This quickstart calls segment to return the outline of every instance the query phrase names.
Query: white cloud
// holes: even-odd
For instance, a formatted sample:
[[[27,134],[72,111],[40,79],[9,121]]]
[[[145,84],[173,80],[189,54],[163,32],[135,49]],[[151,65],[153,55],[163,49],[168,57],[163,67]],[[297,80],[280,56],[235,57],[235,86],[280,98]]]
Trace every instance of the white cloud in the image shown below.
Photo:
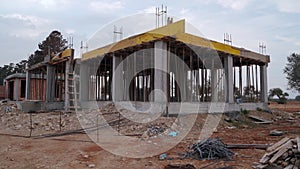
[[[155,6],[151,6],[149,7],[144,9],[138,12],[139,13],[155,13],[157,7]]]
[[[12,36],[17,37],[29,38],[33,38],[37,37],[42,33],[47,30],[47,26],[49,25],[50,21],[46,19],[35,16],[28,15],[14,14],[10,14],[6,15],[0,15],[0,19],[2,23],[5,23],[5,27],[1,28],[3,30],[2,31],[6,32]]]
[[[300,40],[299,40],[295,38],[281,36],[277,35],[275,38],[278,40],[288,43],[292,43],[293,45],[300,46]]]
[[[68,34],[74,34],[75,32],[75,30],[73,29],[67,29],[64,31]]]
[[[27,2],[29,4],[35,4],[43,7],[47,9],[55,9],[59,7],[63,7],[62,6],[66,7],[66,5],[71,3],[73,1],[69,0],[58,0],[60,1],[56,0],[25,0],[25,2]]]
[[[23,21],[27,23],[29,25],[39,26],[45,24],[49,22],[47,19],[39,18],[41,17],[27,15],[15,14],[10,14],[6,15],[0,15],[1,18],[8,19],[13,19]]]
[[[189,9],[182,8],[179,13],[182,15],[183,15],[189,12]]]
[[[100,13],[108,13],[124,8],[124,4],[120,1],[110,2],[97,1],[93,1],[90,3],[90,7],[94,10]]]
[[[210,2],[213,2],[218,4],[226,8],[230,8],[235,10],[239,10],[243,9],[249,4],[250,4],[251,1],[254,1],[252,0],[213,0],[213,1],[211,0]]]
[[[275,2],[279,11],[283,12],[292,13],[300,13],[300,1],[298,0],[272,0],[272,2]]]

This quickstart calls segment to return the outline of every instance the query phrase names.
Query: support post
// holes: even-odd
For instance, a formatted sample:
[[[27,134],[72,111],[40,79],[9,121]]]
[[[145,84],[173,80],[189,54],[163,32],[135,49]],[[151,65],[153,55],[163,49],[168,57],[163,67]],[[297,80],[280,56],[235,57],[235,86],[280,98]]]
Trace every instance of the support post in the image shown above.
[[[55,67],[50,65],[47,65],[47,70],[46,91],[46,101],[49,102],[54,101],[55,93]]]
[[[123,93],[124,89],[123,90],[124,85],[123,78],[123,66],[122,57],[113,56],[113,67],[112,72],[113,70],[112,87],[112,101],[121,101],[123,97]]]
[[[225,90],[226,102],[229,103],[234,103],[233,90],[234,89],[233,82],[233,60],[232,56],[228,55],[224,60],[225,78],[226,76]]]
[[[218,91],[217,93],[218,89],[217,91],[218,84],[217,69],[213,66],[211,70],[211,102],[218,102]]]
[[[30,93],[30,85],[31,87],[30,82],[31,78],[31,74],[28,69],[26,72],[26,87],[25,96],[25,100],[30,100],[30,96],[31,98]]]
[[[69,89],[69,82],[68,78],[69,80],[70,66],[70,62],[69,60],[64,64],[66,64],[65,69],[65,95],[64,93],[65,99],[64,98],[65,102],[65,106],[64,104],[65,111],[67,111],[69,106],[69,94],[70,90]],[[74,79],[74,85],[76,85],[76,81]],[[74,94],[76,94],[76,91],[74,91]],[[75,74],[74,77],[75,79]]]
[[[15,81],[14,86],[14,90],[15,90],[13,98],[15,98],[13,100],[19,101],[19,97],[20,95],[19,91],[20,83],[19,84],[20,80],[21,79],[16,78]]]
[[[268,95],[267,80],[267,66],[266,64],[262,66],[260,66],[260,77],[261,81],[260,79],[261,85],[261,101],[265,103],[269,102],[268,101]]]
[[[166,93],[166,100],[164,100],[160,94],[161,93],[155,92],[154,98],[154,101],[157,102],[161,103],[165,101],[167,101],[167,99],[169,96],[169,94],[167,88],[167,72],[168,68],[167,47],[167,43],[166,43],[162,41],[157,41],[159,42],[155,42],[154,60],[154,66],[155,70],[154,75],[155,75],[154,88],[156,90],[161,90],[165,95]]]
[[[89,86],[89,80],[90,74],[89,76],[88,66],[89,66],[87,62],[86,63],[82,62],[81,61],[80,70],[80,91],[79,100],[82,101],[87,101],[88,99],[89,89],[90,91]]]

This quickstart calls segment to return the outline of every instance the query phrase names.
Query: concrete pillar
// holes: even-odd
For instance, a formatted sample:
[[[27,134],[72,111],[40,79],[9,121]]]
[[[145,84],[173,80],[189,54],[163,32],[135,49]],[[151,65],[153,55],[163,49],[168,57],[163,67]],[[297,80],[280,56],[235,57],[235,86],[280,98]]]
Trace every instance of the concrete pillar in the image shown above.
[[[126,71],[124,71],[124,78],[125,76],[124,81],[125,84],[124,85],[124,93],[123,100],[125,101],[129,101],[129,87],[130,81],[129,77],[130,78],[129,74],[129,70],[131,66],[129,66],[129,58],[126,58],[125,61],[122,62],[127,65],[125,65],[126,67]]]
[[[82,101],[88,101],[89,91],[90,90],[89,87],[89,72],[88,70],[89,66],[87,62],[81,62],[80,67],[80,89],[79,100]]]
[[[178,68],[178,72],[175,73],[178,73],[176,79],[177,82],[179,87],[181,99],[181,102],[185,102],[188,101],[187,92],[188,92],[187,83],[187,75],[188,77],[187,65],[185,65],[184,61],[180,60],[181,59],[176,59]]]
[[[261,86],[260,84],[261,88],[261,101],[265,103],[269,102],[268,101],[268,89],[267,84],[268,86],[267,81],[267,65],[262,65],[264,66],[260,66],[260,80]]]
[[[13,100],[19,101],[19,95],[20,95],[19,91],[20,83],[19,84],[20,79],[17,78],[13,81],[15,81],[14,86],[14,90],[15,90],[13,98],[15,99]]]
[[[188,71],[184,68],[183,67],[182,74],[182,89],[183,87],[182,92],[182,101],[186,102],[189,101],[189,96],[188,91],[189,93],[188,87],[188,83],[187,79],[188,75]]]
[[[54,101],[55,93],[55,67],[51,65],[47,65],[46,86],[46,101],[49,102]]]
[[[120,57],[113,56],[113,69],[112,88],[112,99],[114,102],[117,101],[122,101],[123,97],[124,89],[123,70],[123,65],[122,58]]]
[[[26,87],[25,96],[25,100],[30,100],[30,96],[31,98],[30,94],[30,90],[31,82],[30,84],[31,80],[31,73],[28,71],[26,71]]]
[[[65,98],[65,101],[64,108],[66,112],[68,110],[69,102],[69,92],[68,94],[69,90],[69,82],[68,77],[69,79],[69,73],[71,73],[70,70],[70,60],[69,60],[64,64],[66,64],[65,71],[65,96],[64,94]],[[76,85],[76,81],[74,81],[74,85]],[[74,77],[75,79],[75,76]],[[75,93],[76,95],[76,92]]]
[[[155,76],[154,87],[155,90],[161,90],[162,93],[156,92],[155,91],[154,100],[156,102],[165,102],[169,96],[169,93],[167,87],[168,86],[167,83],[168,83],[167,78],[168,63],[167,52],[167,43],[163,42],[164,41],[159,41],[154,43],[154,66],[155,70],[154,75]],[[166,95],[162,97],[162,94]],[[166,99],[162,98],[165,97]]]
[[[224,100],[228,103],[234,103],[233,88],[234,90],[233,81],[233,60],[232,56],[228,55],[228,56],[224,58],[224,62],[225,78],[226,78],[225,81],[225,92],[226,100]]]
[[[217,70],[214,66],[213,66],[211,70],[211,102],[218,102],[218,91],[217,93],[218,85],[217,87],[218,83]]]

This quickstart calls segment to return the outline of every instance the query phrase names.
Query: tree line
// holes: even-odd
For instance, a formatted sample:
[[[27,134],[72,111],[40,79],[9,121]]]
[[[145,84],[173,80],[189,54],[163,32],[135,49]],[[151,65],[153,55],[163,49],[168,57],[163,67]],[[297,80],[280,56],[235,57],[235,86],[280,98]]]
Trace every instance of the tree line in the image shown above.
[[[10,63],[3,66],[0,66],[0,85],[3,85],[4,79],[8,76],[12,74],[19,73],[25,73],[27,67],[25,66],[30,67],[38,63],[42,62],[47,55],[51,56],[62,51],[68,47],[67,44],[67,40],[63,38],[63,36],[60,31],[54,30],[47,36],[45,40],[44,40],[38,44],[38,49],[33,52],[26,60],[22,60],[19,62],[15,64],[16,63]]]

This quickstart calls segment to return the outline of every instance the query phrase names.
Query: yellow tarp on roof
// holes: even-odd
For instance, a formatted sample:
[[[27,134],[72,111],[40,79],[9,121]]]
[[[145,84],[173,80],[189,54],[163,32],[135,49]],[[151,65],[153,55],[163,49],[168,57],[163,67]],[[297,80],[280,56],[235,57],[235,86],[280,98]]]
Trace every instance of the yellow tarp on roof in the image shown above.
[[[127,38],[118,42],[93,50],[83,54],[82,59],[83,60],[94,58],[98,56],[103,56],[104,54],[113,52],[130,47],[134,47],[134,46],[153,41],[161,39],[165,37],[172,37],[177,41],[195,46],[197,46],[212,49],[233,55],[250,58],[251,59],[256,59],[265,62],[269,62],[269,56],[262,55],[254,52],[251,52],[244,56],[244,49],[235,47],[218,42],[210,40],[197,36],[191,34],[185,33],[185,20],[180,20],[180,21],[149,31],[144,33]]]

